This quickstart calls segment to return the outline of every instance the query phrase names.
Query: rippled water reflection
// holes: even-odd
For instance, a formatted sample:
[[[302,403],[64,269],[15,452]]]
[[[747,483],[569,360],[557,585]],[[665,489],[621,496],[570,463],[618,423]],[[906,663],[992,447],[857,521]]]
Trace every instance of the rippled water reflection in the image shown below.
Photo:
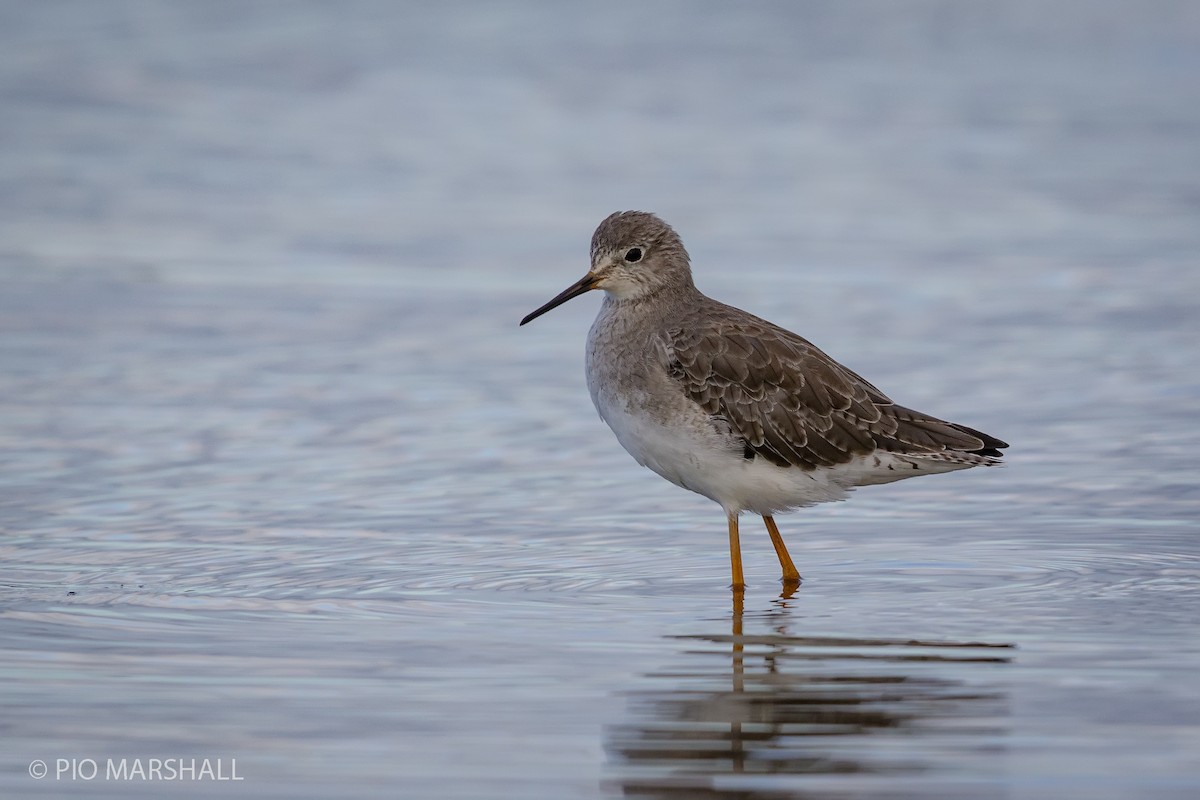
[[[0,6],[0,732],[0,797],[740,797],[1192,797],[1200,793],[1200,539],[1200,424],[1200,242],[1196,12],[1188,3],[1090,4],[1005,3],[1003,7],[749,5],[661,8],[662,24],[639,5],[456,4],[416,11],[404,5],[120,3]],[[779,519],[806,583],[781,599],[768,540],[745,533],[745,609],[731,608],[721,511],[637,468],[596,418],[582,383],[582,343],[596,298],[582,298],[521,330],[516,320],[581,272],[591,227],[609,211],[630,205],[659,211],[683,232],[704,290],[800,331],[903,402],[989,431],[1013,443],[1010,465],[865,490],[849,502]],[[237,758],[238,786],[33,779],[36,758]]]
[[[792,636],[791,602],[751,622],[771,633],[745,634],[741,604],[735,603],[729,634],[680,637],[696,645],[679,653],[678,666],[647,675],[653,686],[633,694],[630,706],[634,722],[615,727],[608,736],[609,749],[617,756],[620,788],[629,797],[719,797],[826,796],[831,792],[856,796],[949,796],[1006,794],[999,758],[1007,748],[1009,709],[1002,668],[1015,660],[1011,643],[902,640]]]

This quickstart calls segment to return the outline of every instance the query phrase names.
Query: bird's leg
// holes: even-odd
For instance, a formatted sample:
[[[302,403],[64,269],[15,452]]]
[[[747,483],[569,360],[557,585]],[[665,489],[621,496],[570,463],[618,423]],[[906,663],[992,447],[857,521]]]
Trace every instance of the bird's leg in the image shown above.
[[[738,518],[736,514],[728,514],[728,520],[729,540],[732,571],[732,588],[735,593],[744,590],[745,585],[742,565],[738,524]]]
[[[782,580],[786,588],[789,584],[793,589],[800,581],[801,577],[792,560],[772,516],[763,515],[763,519],[774,547],[782,569]]]

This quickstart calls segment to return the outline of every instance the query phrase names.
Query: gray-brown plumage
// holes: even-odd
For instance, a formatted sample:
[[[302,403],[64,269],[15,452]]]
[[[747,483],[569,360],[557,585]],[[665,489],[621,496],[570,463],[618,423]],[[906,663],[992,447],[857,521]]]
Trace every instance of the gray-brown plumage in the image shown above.
[[[607,295],[588,337],[587,378],[594,403],[623,446],[640,462],[674,483],[707,496],[723,506],[729,518],[734,585],[742,585],[736,516],[746,509],[763,515],[783,568],[785,582],[799,579],[771,517],[775,512],[842,498],[856,486],[883,483],[917,475],[999,463],[1004,442],[974,429],[895,405],[885,394],[803,338],[766,321],[701,294],[692,281],[688,254],[676,232],[658,217],[644,212],[617,212],[603,221],[592,237],[591,268],[584,277],[522,321],[522,325],[571,298],[598,287]]]
[[[782,467],[809,469],[834,466],[880,450],[890,453],[962,460],[964,464],[985,463],[1000,456],[1005,443],[986,434],[896,405],[884,393],[800,336],[730,306],[705,298],[706,302],[691,307],[666,334],[671,357],[669,370],[688,396],[710,414],[725,419],[754,453]]]

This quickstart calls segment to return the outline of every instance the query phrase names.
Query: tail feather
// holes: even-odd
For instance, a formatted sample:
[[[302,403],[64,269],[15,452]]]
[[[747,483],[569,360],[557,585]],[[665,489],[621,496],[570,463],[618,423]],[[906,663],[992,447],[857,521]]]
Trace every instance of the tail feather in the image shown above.
[[[897,429],[889,448],[896,452],[911,454],[930,454],[944,452],[970,454],[988,458],[999,458],[1003,456],[1002,449],[1009,446],[1006,442],[970,427],[945,421],[899,406],[892,406],[889,410],[897,423]]]
[[[1008,443],[980,431],[958,424],[954,424],[954,427],[970,435],[979,439],[982,443],[982,447],[968,451],[979,455],[998,458],[1004,455],[1001,451],[1005,448],[1010,447]]]

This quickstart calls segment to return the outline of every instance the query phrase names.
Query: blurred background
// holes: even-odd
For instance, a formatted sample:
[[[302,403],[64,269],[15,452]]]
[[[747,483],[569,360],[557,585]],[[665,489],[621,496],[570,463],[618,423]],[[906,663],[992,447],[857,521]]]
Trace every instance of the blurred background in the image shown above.
[[[54,758],[237,757],[240,796],[445,797],[1194,796],[1200,723],[1198,412],[1200,405],[1200,6],[1192,2],[502,3],[57,1],[0,3],[0,672],[5,678],[0,792],[6,796],[160,796],[157,785],[55,779]],[[766,537],[743,534],[750,588],[744,608],[730,606],[722,512],[635,466],[596,417],[583,383],[583,341],[599,298],[582,297],[521,330],[516,321],[584,273],[591,230],[612,210],[657,211],[684,236],[701,290],[803,334],[902,403],[979,428],[1011,442],[1010,466],[866,490],[845,503],[780,519],[806,583],[794,598],[779,598]],[[226,786],[191,782],[176,793],[218,796]],[[51,763],[51,778],[28,777],[33,758]]]

